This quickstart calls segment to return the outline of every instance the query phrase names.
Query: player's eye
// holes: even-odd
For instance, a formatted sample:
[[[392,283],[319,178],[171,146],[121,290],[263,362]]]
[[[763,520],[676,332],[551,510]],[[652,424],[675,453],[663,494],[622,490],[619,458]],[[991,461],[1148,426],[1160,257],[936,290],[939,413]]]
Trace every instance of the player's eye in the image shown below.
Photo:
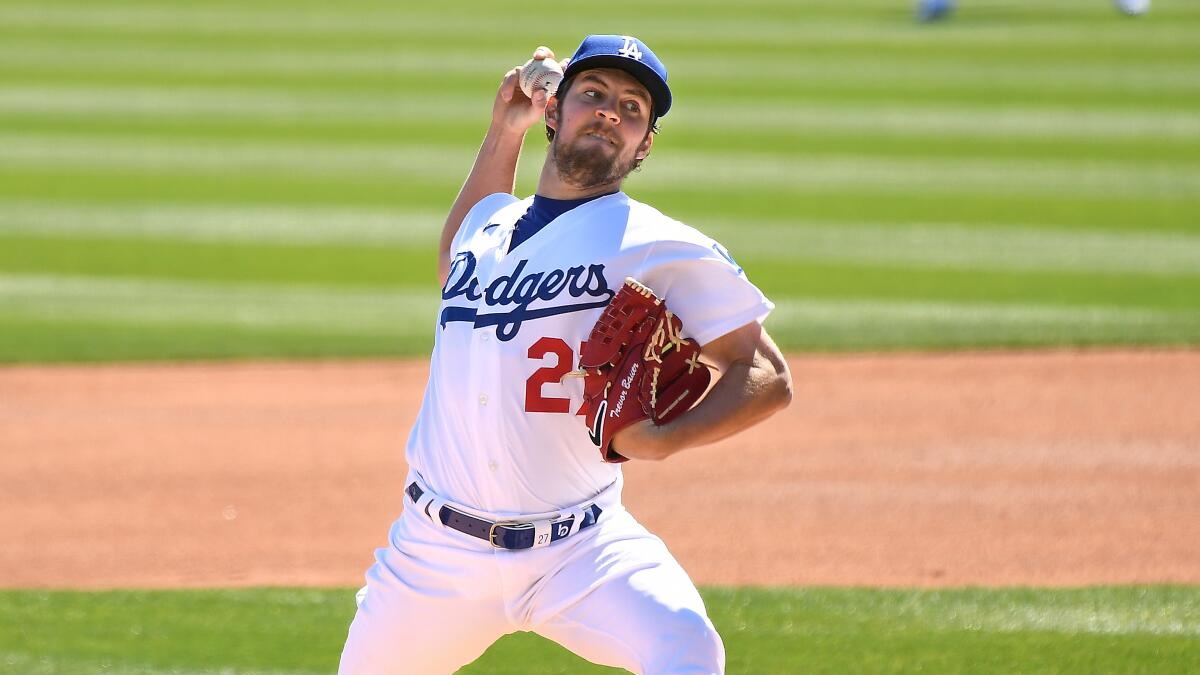
[[[635,113],[640,111],[640,107],[638,103],[633,101],[626,102],[626,109],[631,112]]]

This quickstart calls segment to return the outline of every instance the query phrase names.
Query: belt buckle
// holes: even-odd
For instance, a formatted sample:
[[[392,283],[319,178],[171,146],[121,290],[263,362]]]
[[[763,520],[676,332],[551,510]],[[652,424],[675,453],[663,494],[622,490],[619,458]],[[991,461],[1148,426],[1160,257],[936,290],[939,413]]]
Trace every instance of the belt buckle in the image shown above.
[[[509,520],[507,521],[498,521],[491,524],[488,531],[488,543],[494,548],[498,549],[509,550],[504,546],[496,542],[495,535],[496,529],[500,527],[505,527],[511,529],[526,529],[534,527],[532,523],[524,523],[520,521],[515,521]]]

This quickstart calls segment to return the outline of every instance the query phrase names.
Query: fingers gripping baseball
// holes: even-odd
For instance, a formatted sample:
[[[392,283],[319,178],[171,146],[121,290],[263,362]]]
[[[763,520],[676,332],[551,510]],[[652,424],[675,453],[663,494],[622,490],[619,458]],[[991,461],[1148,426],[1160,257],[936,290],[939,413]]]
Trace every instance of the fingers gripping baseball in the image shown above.
[[[554,51],[542,45],[534,52],[533,57],[526,64],[512,68],[505,75],[501,83],[493,108],[493,122],[523,132],[538,122],[544,113],[549,97],[553,92],[548,90],[545,84],[546,78],[542,77],[542,86],[530,89],[528,94],[523,90],[522,83],[528,80],[532,70],[547,71],[557,68],[561,71],[554,59]],[[541,66],[546,62],[554,65],[550,67]],[[553,86],[557,89],[557,80]]]
[[[521,90],[527,97],[534,99],[538,97],[538,92],[543,92],[548,96],[555,95],[563,77],[563,69],[556,61],[540,48],[531,59],[522,66],[519,81]]]

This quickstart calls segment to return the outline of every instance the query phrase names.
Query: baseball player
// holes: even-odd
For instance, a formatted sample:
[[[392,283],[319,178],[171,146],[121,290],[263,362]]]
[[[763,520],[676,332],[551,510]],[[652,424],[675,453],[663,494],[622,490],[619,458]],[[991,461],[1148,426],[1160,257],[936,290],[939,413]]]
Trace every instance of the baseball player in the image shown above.
[[[341,673],[450,673],[474,660],[502,635],[518,631],[535,631],[590,661],[639,673],[722,673],[725,650],[692,581],[658,538],[646,530],[621,504],[621,460],[660,460],[691,447],[714,442],[764,419],[790,402],[792,382],[782,355],[761,325],[773,307],[719,243],[621,192],[622,181],[650,153],[658,121],[673,105],[665,65],[646,44],[631,36],[588,35],[568,63],[556,95],[539,90],[527,97],[518,86],[521,68],[508,71],[495,98],[490,128],[446,222],[438,253],[442,292],[426,394],[406,449],[405,507],[366,577],[341,658]],[[664,425],[646,418],[616,432],[606,455],[584,409],[584,379],[573,377],[584,342],[627,276],[640,281],[662,298],[716,373],[713,387],[697,405]],[[550,142],[535,196],[520,200],[511,193],[524,133],[543,117]],[[736,544],[736,532],[701,532]],[[554,58],[551,50],[539,47],[535,60]],[[682,514],[702,528],[701,514]]]

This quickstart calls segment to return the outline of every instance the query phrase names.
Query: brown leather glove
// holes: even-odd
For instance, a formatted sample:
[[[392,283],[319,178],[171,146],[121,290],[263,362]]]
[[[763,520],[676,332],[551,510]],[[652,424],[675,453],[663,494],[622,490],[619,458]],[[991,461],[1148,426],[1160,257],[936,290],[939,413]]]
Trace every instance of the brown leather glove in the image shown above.
[[[705,394],[711,378],[708,367],[699,361],[700,348],[696,340],[680,338],[682,323],[649,288],[628,277],[595,324],[580,356],[580,365],[585,375],[584,398],[590,435],[605,462],[622,462],[628,460],[611,447],[612,438],[620,429],[647,418],[660,425],[668,422],[692,407]]]

